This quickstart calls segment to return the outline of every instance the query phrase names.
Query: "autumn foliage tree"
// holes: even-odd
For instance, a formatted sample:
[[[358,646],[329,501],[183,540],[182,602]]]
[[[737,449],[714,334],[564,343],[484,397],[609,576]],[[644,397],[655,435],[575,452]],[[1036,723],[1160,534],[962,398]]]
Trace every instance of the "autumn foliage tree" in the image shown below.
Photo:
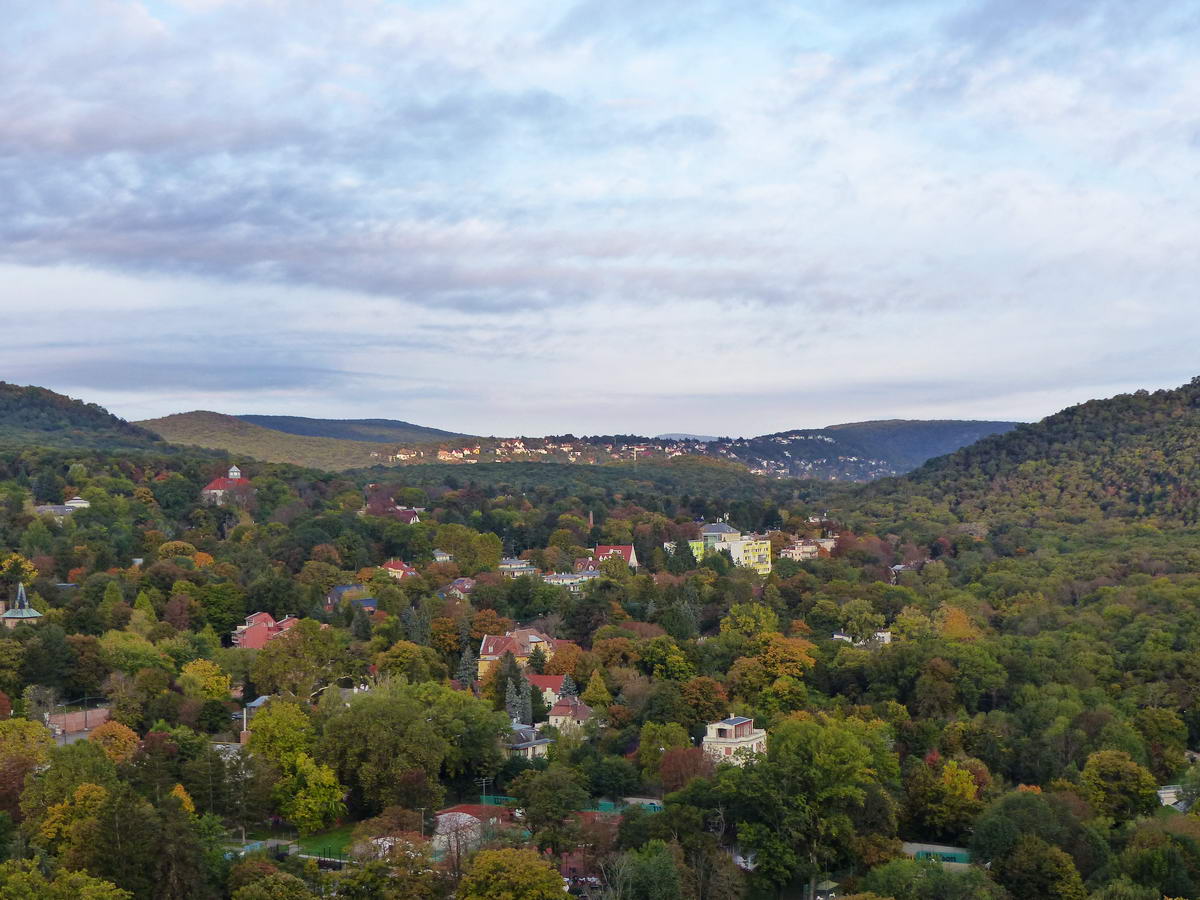
[[[137,733],[127,726],[115,720],[109,720],[96,728],[89,734],[88,739],[102,748],[106,756],[115,763],[127,763],[132,759],[138,748],[139,740]]]

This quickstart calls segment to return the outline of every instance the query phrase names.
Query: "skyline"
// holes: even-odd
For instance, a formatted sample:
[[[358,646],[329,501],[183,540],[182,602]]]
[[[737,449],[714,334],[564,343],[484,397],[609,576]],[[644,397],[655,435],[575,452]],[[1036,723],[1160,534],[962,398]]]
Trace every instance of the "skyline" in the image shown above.
[[[54,0],[13,6],[0,42],[0,306],[9,322],[4,380],[48,386],[135,420],[194,409],[336,418],[392,418],[477,435],[695,432],[746,436],[876,418],[963,418],[1031,421],[1088,398],[1185,384],[1196,372],[1200,154],[1200,4],[1025,0],[779,3],[460,3]]]

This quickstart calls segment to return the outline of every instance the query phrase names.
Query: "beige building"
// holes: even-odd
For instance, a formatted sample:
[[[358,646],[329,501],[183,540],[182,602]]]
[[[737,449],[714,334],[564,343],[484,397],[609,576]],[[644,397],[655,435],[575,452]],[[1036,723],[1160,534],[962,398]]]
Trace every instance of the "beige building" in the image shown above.
[[[767,731],[754,727],[754,720],[746,717],[731,717],[719,722],[708,724],[706,734],[702,742],[703,749],[716,761],[728,761],[738,765],[743,765],[750,754],[765,752]]]

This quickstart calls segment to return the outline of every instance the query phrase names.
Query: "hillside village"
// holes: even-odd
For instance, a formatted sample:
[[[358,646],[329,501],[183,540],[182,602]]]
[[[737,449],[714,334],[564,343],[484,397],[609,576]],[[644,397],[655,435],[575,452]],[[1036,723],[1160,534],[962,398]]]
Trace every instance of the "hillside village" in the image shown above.
[[[542,438],[523,437],[488,441],[469,440],[465,443],[423,447],[417,445],[373,452],[373,457],[386,464],[416,464],[435,462],[470,465],[485,462],[507,462],[536,461],[594,465],[612,462],[631,462],[692,456],[720,459],[745,465],[753,474],[771,477],[824,477],[866,480],[898,474],[895,465],[882,458],[872,459],[845,452],[839,453],[835,440],[825,435],[791,434],[752,439],[728,439],[712,441],[685,440],[552,437]],[[793,449],[802,445],[807,452],[792,458]],[[814,455],[813,446],[821,447]]]

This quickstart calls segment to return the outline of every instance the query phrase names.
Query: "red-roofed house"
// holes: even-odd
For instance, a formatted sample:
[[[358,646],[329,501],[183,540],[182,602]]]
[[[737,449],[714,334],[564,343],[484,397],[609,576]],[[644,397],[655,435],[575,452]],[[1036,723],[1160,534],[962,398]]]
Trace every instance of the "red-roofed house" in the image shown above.
[[[246,618],[244,625],[237,626],[232,633],[233,646],[250,649],[261,649],[273,638],[285,632],[298,623],[299,619],[293,616],[289,616],[277,621],[267,612],[257,612]]]
[[[254,489],[249,480],[241,476],[241,470],[234,464],[229,469],[227,475],[215,478],[201,490],[200,494],[202,503],[217,505],[223,505],[228,502],[243,501],[254,493]]]
[[[381,568],[390,576],[397,580],[401,580],[407,577],[417,577],[419,573],[412,567],[403,561],[398,559],[393,559],[384,563]]]
[[[503,635],[484,635],[481,642],[478,665],[478,676],[482,679],[506,652],[511,652],[521,666],[526,665],[530,655],[535,647],[541,647],[547,660],[552,658],[559,642],[536,629],[530,628],[520,628]]]
[[[558,702],[562,694],[564,675],[539,675],[531,672],[526,674],[526,678],[534,688],[542,692],[543,697],[548,706],[552,706]]]
[[[638,563],[633,545],[600,545],[595,548],[594,557],[597,561],[612,557],[619,557],[629,566],[634,569],[638,568]]]
[[[550,710],[547,722],[563,733],[579,728],[591,718],[592,712],[591,708],[576,696],[568,695],[558,700]]]

